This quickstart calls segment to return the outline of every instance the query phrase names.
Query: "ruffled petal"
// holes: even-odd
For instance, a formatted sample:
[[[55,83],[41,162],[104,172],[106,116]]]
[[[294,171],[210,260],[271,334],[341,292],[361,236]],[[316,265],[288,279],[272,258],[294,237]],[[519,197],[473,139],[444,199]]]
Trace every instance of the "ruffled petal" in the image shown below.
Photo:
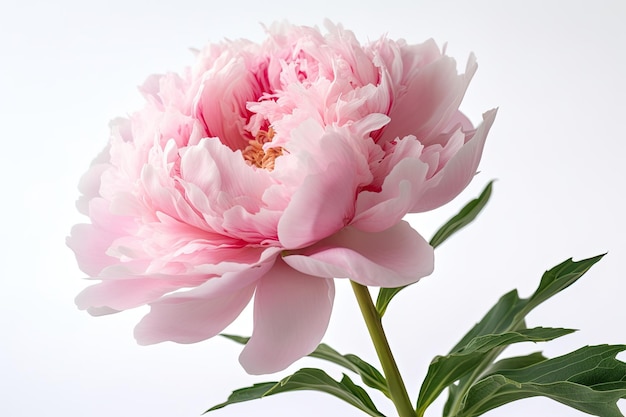
[[[475,174],[477,170],[482,154],[487,135],[494,121],[497,111],[497,109],[486,112],[483,116],[483,121],[469,141],[463,145],[461,149],[449,160],[447,164],[428,181],[427,188],[422,195],[411,208],[411,212],[425,212],[441,206],[452,200],[455,197],[467,186]]]
[[[193,108],[194,116],[204,122],[209,136],[219,137],[221,141],[233,150],[246,148],[250,138],[246,138],[245,130],[248,114],[246,103],[256,101],[263,93],[258,81],[260,77],[257,71],[256,64],[251,61],[250,54],[226,51],[214,63],[213,67],[204,73],[197,87],[197,94],[194,99]],[[254,45],[240,41],[239,47],[248,48]]]
[[[318,346],[328,326],[334,298],[334,284],[332,280],[308,276],[295,270],[278,260],[270,272],[259,281],[255,295],[254,310],[254,329],[251,337],[240,356],[240,363],[249,374],[265,374],[281,371],[298,359],[310,353]]]
[[[384,130],[383,137],[384,141],[391,141],[398,137],[403,137],[410,134],[414,135],[427,147],[430,143],[430,139],[448,125],[452,119],[457,117],[456,113],[471,79],[477,68],[475,58],[472,54],[468,61],[465,74],[458,75],[456,69],[456,63],[454,59],[444,56],[421,69],[410,80],[405,94],[396,100],[390,113],[391,121]]]
[[[380,192],[364,191],[358,195],[356,203],[356,212],[351,225],[363,231],[370,232],[379,232],[387,229],[396,224],[409,212],[415,201],[420,196],[425,184],[427,173],[429,168],[427,164],[421,161],[418,157],[407,157],[396,163],[385,179]]]
[[[286,263],[295,269],[306,274],[329,278],[348,278],[366,286],[397,287],[410,284],[432,273],[434,266],[434,255],[433,248],[407,222],[403,221],[382,232],[368,233],[349,227],[315,245],[283,258]]]

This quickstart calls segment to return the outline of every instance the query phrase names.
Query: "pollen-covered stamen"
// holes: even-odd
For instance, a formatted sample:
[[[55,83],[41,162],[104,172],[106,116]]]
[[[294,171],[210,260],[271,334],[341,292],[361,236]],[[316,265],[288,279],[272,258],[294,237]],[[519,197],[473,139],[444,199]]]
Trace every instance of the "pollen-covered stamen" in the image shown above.
[[[263,145],[271,141],[275,133],[271,126],[267,131],[259,130],[254,139],[249,141],[249,145],[243,150],[243,157],[248,164],[261,168],[266,169],[270,171],[274,169],[274,162],[277,157],[282,155],[282,147],[275,147],[264,150]]]

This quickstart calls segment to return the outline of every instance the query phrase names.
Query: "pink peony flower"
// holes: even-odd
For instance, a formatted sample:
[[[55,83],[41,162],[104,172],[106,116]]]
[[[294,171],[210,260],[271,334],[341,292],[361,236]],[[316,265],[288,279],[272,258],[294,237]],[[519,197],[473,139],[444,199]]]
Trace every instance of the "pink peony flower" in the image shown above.
[[[362,47],[352,32],[328,23],[326,36],[314,28],[280,24],[269,27],[267,40],[261,45],[243,40],[212,44],[198,53],[197,64],[181,74],[152,75],[140,89],[147,101],[143,110],[113,122],[109,144],[81,180],[79,207],[92,223],[75,225],[68,240],[82,270],[98,283],[85,289],[76,299],[78,307],[98,316],[149,304],[150,311],[137,326],[134,334],[140,345],[169,341],[191,344],[217,335],[236,318],[254,296],[254,329],[239,359],[248,373],[256,374],[280,371],[316,348],[327,328],[333,303],[335,278],[348,278],[367,286],[397,287],[413,283],[433,271],[433,248],[401,218],[408,213],[434,209],[453,199],[468,184],[475,173],[495,111],[487,112],[478,129],[457,109],[477,65],[472,55],[463,74],[457,73],[455,60],[442,54],[432,39],[416,46],[384,38]]]

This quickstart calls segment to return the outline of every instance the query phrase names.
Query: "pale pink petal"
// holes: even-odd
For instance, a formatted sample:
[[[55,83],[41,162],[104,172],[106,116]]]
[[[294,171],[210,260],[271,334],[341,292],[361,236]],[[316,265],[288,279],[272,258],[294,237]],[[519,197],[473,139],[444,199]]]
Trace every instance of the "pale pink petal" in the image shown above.
[[[414,199],[419,196],[426,180],[428,165],[416,158],[405,158],[393,167],[392,171],[385,179],[380,192],[362,191],[357,198],[356,207],[356,214],[351,225],[363,231],[372,232],[379,232],[385,230],[398,223],[410,210],[414,203]]]
[[[240,356],[240,363],[249,374],[263,374],[281,371],[298,359],[312,352],[320,342],[328,326],[334,298],[334,284],[332,280],[309,276],[295,270],[278,260],[270,272],[259,281],[255,295],[254,308],[254,329],[251,337]]]
[[[150,277],[130,277],[126,279],[120,279],[106,280],[100,283],[88,287],[77,296],[75,301],[79,309],[97,312],[106,307],[119,311],[136,307],[156,300],[165,294],[184,287],[196,287],[207,280],[206,276],[196,276],[188,277],[182,276],[166,277],[152,276]]]
[[[97,158],[86,173],[81,178],[78,187],[82,195],[77,201],[76,205],[79,211],[83,214],[88,215],[89,209],[89,204],[90,200],[100,196],[100,189],[102,174],[111,167],[109,163],[101,163],[97,162]],[[107,154],[108,158],[108,148],[101,154]]]
[[[146,345],[169,341],[180,343],[195,343],[212,337],[223,331],[241,312],[249,302],[254,292],[255,282],[243,287],[224,294],[215,295],[199,287],[185,294],[167,297],[151,304],[151,311],[138,324],[135,328],[135,338],[140,345]],[[212,279],[207,284],[212,283],[217,279]]]
[[[434,209],[443,205],[450,201],[460,193],[469,183],[475,174],[477,170],[482,154],[487,135],[492,125],[496,115],[497,110],[491,110],[483,115],[483,122],[477,129],[475,133],[472,137],[452,158],[438,173],[428,181],[428,188],[411,208],[411,212],[422,212]]]
[[[281,243],[286,249],[294,249],[306,246],[330,235],[343,227],[351,219],[354,209],[354,197],[355,185],[352,177],[346,174],[345,166],[333,164],[327,167],[326,173],[308,176],[293,196],[292,200],[278,223],[278,236]]]
[[[270,270],[276,258],[276,251],[270,251],[268,257],[244,270],[224,274],[220,277],[210,279],[203,284],[189,291],[175,293],[163,297],[157,301],[150,304],[151,310],[140,322],[135,329],[135,337],[139,344],[145,345],[168,341],[172,341],[180,343],[193,343],[210,338],[218,334],[238,316],[248,303],[252,296],[258,280]]]
[[[430,144],[429,139],[438,133],[449,124],[451,119],[456,116],[458,108],[470,81],[477,68],[474,57],[470,57],[465,74],[457,75],[455,60],[451,58],[445,56],[421,69],[410,81],[405,94],[396,100],[390,113],[391,121],[384,130],[383,137],[386,142],[409,135],[415,135],[426,147]]]
[[[222,142],[233,150],[246,148],[251,137],[246,137],[244,128],[247,122],[248,112],[246,108],[247,102],[257,100],[263,93],[259,84],[258,77],[248,54],[236,54],[232,52],[228,52],[218,58],[212,68],[204,74],[198,86],[198,92],[194,101],[194,116],[203,121],[209,136],[219,137]]]
[[[93,224],[78,224],[73,227],[70,235],[65,242],[74,251],[78,263],[81,270],[91,276],[98,276],[104,268],[120,261],[114,257],[108,255],[107,251],[116,239],[134,229],[133,219],[126,217],[113,215],[109,211],[109,203],[101,198],[95,198],[89,201],[89,214]]]
[[[457,111],[449,121],[448,125],[443,130],[444,132],[451,131],[459,127],[460,127],[462,131],[467,132],[471,131],[475,128],[472,123],[467,116],[460,111]]]
[[[364,285],[386,287],[397,287],[415,282],[432,273],[434,265],[433,248],[406,222],[402,221],[387,230],[376,233],[368,233],[352,228],[346,228],[333,236],[315,245],[283,258],[288,265],[306,274],[329,278],[348,278]]]
[[[71,234],[66,240],[67,246],[74,251],[79,268],[89,276],[96,276],[106,267],[117,262],[117,259],[109,256],[105,253],[111,244],[117,237],[116,233],[100,229],[90,224],[78,224],[72,227]]]
[[[310,174],[306,175],[297,189],[278,224],[278,238],[285,249],[296,249],[309,245],[331,235],[349,223],[354,214],[357,188],[371,181],[371,175],[364,155],[355,151],[355,146],[350,146],[348,128],[341,131],[328,131],[319,139],[317,146],[307,150],[300,171],[309,165]],[[307,145],[301,142],[302,147]]]

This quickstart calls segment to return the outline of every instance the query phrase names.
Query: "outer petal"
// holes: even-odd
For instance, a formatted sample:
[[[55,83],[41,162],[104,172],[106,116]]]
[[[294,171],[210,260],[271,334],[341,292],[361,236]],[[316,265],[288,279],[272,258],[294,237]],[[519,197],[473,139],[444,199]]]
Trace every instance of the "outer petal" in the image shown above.
[[[72,228],[71,235],[67,238],[66,243],[75,253],[77,261],[81,270],[91,276],[98,276],[104,268],[117,263],[118,259],[108,255],[107,251],[116,239],[127,234],[134,228],[133,219],[128,217],[112,215],[109,210],[109,203],[101,198],[94,198],[89,203],[89,214],[93,224],[77,224]]]
[[[496,116],[497,110],[496,109],[486,112],[483,116],[483,122],[477,129],[473,136],[452,158],[443,168],[428,181],[427,189],[421,197],[412,208],[410,212],[423,212],[439,207],[448,202],[458,195],[469,183],[475,174],[479,164],[487,135]]]
[[[270,270],[275,260],[275,250],[268,250],[268,256],[257,264],[251,265],[249,269],[225,274],[220,277],[210,279],[202,285],[187,292],[175,293],[165,297],[151,304],[151,310],[140,322],[135,329],[135,337],[138,343],[144,345],[157,343],[165,341],[172,341],[180,343],[193,343],[210,338],[218,334],[238,316],[248,303],[251,298],[258,279]]]
[[[396,101],[389,115],[392,120],[383,133],[383,140],[388,141],[411,134],[416,136],[425,146],[429,145],[429,139],[448,125],[450,119],[454,117],[471,79],[477,68],[474,56],[471,55],[467,65],[465,74],[457,75],[456,64],[452,58],[445,56],[421,69],[409,82],[406,93]]]
[[[329,238],[294,255],[288,255],[283,258],[290,266],[304,273],[329,278],[348,278],[364,285],[387,287],[396,287],[413,283],[433,272],[434,264],[434,256],[433,249],[407,222],[403,221],[386,230],[376,233],[368,233],[352,228],[346,228]]]
[[[271,271],[259,281],[255,295],[254,316],[254,328],[252,336],[240,356],[240,363],[249,374],[263,374],[277,372],[284,369],[300,358],[312,352],[320,342],[328,326],[334,298],[334,284],[332,280],[318,278],[303,274],[289,267],[282,261],[278,260]]]
[[[185,287],[197,286],[207,280],[206,276],[200,277],[196,276],[186,277],[175,276],[171,277],[165,276],[161,277],[152,276],[148,277],[138,277],[126,279],[116,279],[106,280],[100,283],[86,288],[76,297],[76,303],[79,309],[86,309],[91,315],[100,315],[101,308],[108,307],[115,311],[130,309],[153,301],[167,293]]]

